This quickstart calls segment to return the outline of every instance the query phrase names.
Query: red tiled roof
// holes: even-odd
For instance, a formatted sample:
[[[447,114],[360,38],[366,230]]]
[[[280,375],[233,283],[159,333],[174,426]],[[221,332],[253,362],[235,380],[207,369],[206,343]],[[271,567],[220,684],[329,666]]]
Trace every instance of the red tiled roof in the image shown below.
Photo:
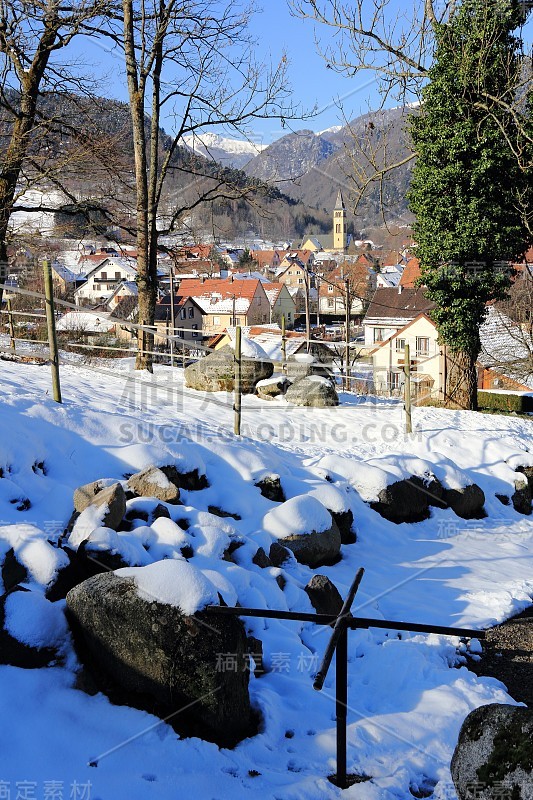
[[[414,288],[416,280],[421,277],[419,260],[415,257],[412,257],[407,263],[400,279],[400,286]]]
[[[180,295],[195,297],[208,297],[215,293],[221,295],[223,299],[234,297],[252,299],[256,294],[260,281],[256,279],[242,279],[232,281],[228,279],[207,278],[203,282],[199,279],[184,278],[180,282],[179,291]]]

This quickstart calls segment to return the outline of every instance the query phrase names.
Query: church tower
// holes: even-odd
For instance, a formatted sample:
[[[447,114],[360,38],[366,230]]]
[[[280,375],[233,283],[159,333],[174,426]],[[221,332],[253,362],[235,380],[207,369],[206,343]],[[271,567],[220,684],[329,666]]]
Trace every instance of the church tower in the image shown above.
[[[333,215],[333,250],[345,250],[347,246],[347,235],[346,231],[347,227],[346,218],[346,209],[341,190],[339,189]]]

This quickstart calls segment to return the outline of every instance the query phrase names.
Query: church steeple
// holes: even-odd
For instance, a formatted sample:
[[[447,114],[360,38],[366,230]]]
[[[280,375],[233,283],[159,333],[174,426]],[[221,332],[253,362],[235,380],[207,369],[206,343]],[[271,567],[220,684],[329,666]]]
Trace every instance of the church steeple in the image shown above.
[[[346,208],[341,189],[339,189],[335,206],[333,213],[333,246],[334,250],[346,250],[347,244]]]

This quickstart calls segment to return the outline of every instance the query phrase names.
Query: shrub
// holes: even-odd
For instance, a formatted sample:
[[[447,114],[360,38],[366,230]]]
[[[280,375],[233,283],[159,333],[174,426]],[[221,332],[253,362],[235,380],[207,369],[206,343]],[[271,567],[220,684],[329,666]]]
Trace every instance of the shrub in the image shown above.
[[[484,390],[479,390],[478,395],[478,408],[484,410],[523,413],[533,412],[533,395],[504,393],[496,393]]]

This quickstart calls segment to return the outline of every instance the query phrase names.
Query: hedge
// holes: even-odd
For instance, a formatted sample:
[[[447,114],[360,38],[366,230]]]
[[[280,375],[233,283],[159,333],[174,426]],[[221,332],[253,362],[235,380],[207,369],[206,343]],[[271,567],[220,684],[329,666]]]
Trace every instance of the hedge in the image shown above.
[[[482,410],[499,411],[523,413],[533,412],[533,395],[521,394],[496,393],[484,390],[478,390],[478,408]]]

